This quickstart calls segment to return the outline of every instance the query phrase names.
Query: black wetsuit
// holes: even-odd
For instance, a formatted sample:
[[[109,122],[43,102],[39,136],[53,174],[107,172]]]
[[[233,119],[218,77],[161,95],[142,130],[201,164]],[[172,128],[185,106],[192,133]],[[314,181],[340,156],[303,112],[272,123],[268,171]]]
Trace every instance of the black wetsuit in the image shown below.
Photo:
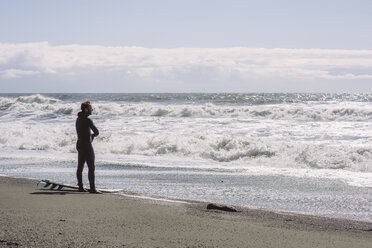
[[[95,189],[95,177],[94,173],[95,169],[95,154],[91,143],[94,137],[98,136],[99,132],[93,123],[93,121],[89,118],[87,114],[83,112],[79,112],[78,117],[76,121],[76,130],[78,138],[76,146],[78,153],[78,163],[77,174],[76,172],[79,187],[83,187],[82,173],[84,166],[85,161],[88,167],[88,177],[90,184],[90,189]],[[91,135],[91,129],[94,132]]]

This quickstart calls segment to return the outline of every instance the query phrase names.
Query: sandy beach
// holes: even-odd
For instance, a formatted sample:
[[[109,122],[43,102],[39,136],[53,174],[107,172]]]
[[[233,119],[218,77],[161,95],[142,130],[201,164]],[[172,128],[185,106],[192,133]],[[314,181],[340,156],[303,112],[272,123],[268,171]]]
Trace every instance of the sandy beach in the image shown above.
[[[239,212],[233,213],[206,209],[207,204],[198,202],[176,203],[109,194],[98,195],[65,191],[42,191],[36,189],[36,181],[31,180],[0,177],[0,247],[372,247],[372,223],[368,223],[300,215],[277,213],[267,211],[238,208]]]

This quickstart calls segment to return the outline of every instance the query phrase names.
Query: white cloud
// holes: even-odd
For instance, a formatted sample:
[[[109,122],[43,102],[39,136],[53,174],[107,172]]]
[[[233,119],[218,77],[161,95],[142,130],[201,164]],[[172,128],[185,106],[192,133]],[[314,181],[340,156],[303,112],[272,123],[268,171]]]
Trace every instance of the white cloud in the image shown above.
[[[261,49],[239,47],[233,48],[187,48],[159,49],[136,47],[116,47],[72,45],[55,46],[45,43],[22,43],[16,44],[0,43],[0,72],[3,80],[40,74],[45,75],[53,75],[63,77],[72,77],[82,75],[113,74],[140,82],[146,80],[156,82],[185,82],[197,79],[212,82],[216,80],[222,81],[241,80],[273,81],[330,80],[355,80],[372,79],[372,50],[332,50],[310,49]]]
[[[6,70],[0,71],[0,74],[2,78],[7,79],[17,78],[25,76],[36,75],[40,73],[37,71],[25,70],[13,69],[10,69]]]

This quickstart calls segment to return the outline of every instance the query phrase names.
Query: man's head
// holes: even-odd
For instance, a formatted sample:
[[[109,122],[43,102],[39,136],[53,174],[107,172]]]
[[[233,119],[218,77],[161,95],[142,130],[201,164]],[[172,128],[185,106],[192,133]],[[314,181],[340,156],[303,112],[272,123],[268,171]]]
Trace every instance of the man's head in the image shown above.
[[[92,115],[91,114],[93,110],[93,109],[89,100],[84,101],[86,102],[81,103],[81,110],[88,115]]]

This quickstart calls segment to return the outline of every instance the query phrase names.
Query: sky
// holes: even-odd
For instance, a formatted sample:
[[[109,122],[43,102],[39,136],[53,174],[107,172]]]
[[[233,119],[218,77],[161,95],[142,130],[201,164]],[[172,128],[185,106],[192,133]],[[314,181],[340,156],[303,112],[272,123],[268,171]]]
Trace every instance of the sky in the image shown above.
[[[147,0],[98,1],[94,0],[32,0],[0,0],[0,93],[97,92],[310,92],[372,92],[372,1],[363,0],[317,0],[307,1],[263,0],[259,1],[217,0]]]

